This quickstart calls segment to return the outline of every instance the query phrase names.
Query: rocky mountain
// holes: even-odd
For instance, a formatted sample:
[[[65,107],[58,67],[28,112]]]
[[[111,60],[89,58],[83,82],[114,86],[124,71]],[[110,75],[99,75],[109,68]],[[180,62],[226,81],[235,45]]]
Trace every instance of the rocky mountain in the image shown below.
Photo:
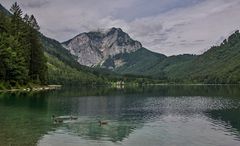
[[[238,30],[227,39],[219,46],[214,46],[204,53],[200,55],[191,55],[189,54],[172,56],[168,57],[162,54],[152,52],[142,47],[141,43],[130,38],[129,35],[118,28],[113,28],[104,32],[95,32],[83,33],[64,43],[63,44],[71,53],[76,56],[79,63],[85,65],[93,67],[107,68],[121,74],[129,74],[149,76],[169,82],[206,83],[240,83],[240,72],[239,68],[240,64],[240,51],[239,53],[240,35]]]
[[[140,42],[134,40],[126,33],[121,30],[123,29],[117,28],[111,28],[111,29],[104,31],[91,32],[87,33],[82,33],[78,35],[72,39],[63,43],[62,43],[65,48],[70,51],[73,55],[77,56],[78,59],[77,59],[80,64],[92,67],[96,66],[105,67],[104,62],[108,59],[113,57],[119,54],[131,53],[136,51],[142,48],[142,46]],[[113,68],[122,66],[125,62],[122,62],[121,58],[116,60],[114,60],[114,65],[110,66],[107,66],[107,68]]]

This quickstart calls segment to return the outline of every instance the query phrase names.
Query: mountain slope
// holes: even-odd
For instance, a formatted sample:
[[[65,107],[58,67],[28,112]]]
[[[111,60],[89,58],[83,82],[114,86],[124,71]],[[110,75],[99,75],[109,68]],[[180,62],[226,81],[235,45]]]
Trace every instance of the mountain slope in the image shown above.
[[[64,73],[63,71],[70,72],[68,69],[73,70],[71,71],[75,72],[75,77],[79,79],[79,77],[78,76],[82,74],[87,74],[90,76],[85,78],[87,79],[88,77],[89,79],[94,77],[95,78],[95,82],[106,82],[102,79],[109,80],[112,78],[118,77],[118,75],[116,73],[106,69],[98,68],[92,68],[82,65],[77,62],[77,60],[76,56],[74,56],[67,50],[63,47],[61,43],[53,39],[47,37],[41,34],[40,33],[40,38],[44,47],[44,50],[47,56],[48,60],[48,62],[52,62],[49,64],[52,64],[52,63],[61,68],[57,69],[59,70],[63,70],[61,72],[64,74],[60,75],[59,73],[59,76],[54,76],[57,77],[64,79],[62,81],[60,78],[59,81],[61,82],[64,80],[65,82],[71,83],[71,80],[67,81],[69,75]],[[52,70],[51,65],[50,66],[49,68],[49,72],[55,72],[56,70]],[[61,66],[60,65],[61,63],[63,65]],[[66,68],[62,67],[65,66],[66,66]],[[78,72],[74,71],[77,70]],[[73,73],[70,74],[74,75]],[[76,82],[77,81],[72,81],[74,82]],[[51,78],[50,81],[52,81]]]
[[[38,35],[45,55],[47,59],[48,73],[48,83],[53,84],[85,84],[102,84],[106,82],[104,78],[105,74],[111,74],[111,72],[109,72],[103,71],[103,73],[99,70],[95,70],[81,65],[77,62],[75,57],[71,54],[57,41],[53,39],[48,38],[40,33],[41,32],[37,32],[37,36]],[[0,7],[0,14],[9,19],[10,19],[11,13],[5,9],[1,4]],[[0,23],[1,28],[1,24],[2,20]],[[0,76],[1,78],[1,73]]]
[[[211,48],[202,55],[188,55],[188,54],[167,57],[164,55],[152,52],[142,47],[140,43],[132,40],[129,36],[120,29],[113,28],[106,32],[96,32],[84,33],[64,43],[63,43],[70,52],[78,57],[78,62],[80,63],[86,59],[90,62],[93,57],[96,64],[88,65],[101,68],[107,68],[121,74],[129,74],[150,76],[170,82],[200,83],[240,83],[240,36],[238,31],[232,35],[219,46],[215,46]],[[107,36],[108,40],[112,40],[108,45],[104,45],[105,41],[102,40]],[[86,52],[90,52],[90,54],[85,54]],[[125,47],[127,51],[123,51]],[[96,55],[90,56],[95,53]],[[126,37],[120,37],[125,35]],[[123,35],[118,35],[119,33]]]
[[[78,57],[78,62],[83,65],[90,66],[99,66],[101,67],[105,60],[116,55],[120,54],[131,53],[137,51],[137,50],[142,48],[142,47],[141,43],[132,39],[128,34],[124,32],[119,28],[111,28],[111,29],[104,31],[93,32],[85,33],[80,34],[72,39],[63,43],[63,47],[64,45],[71,53],[72,54]],[[115,66],[108,66],[109,68],[113,68],[118,65],[115,64]]]
[[[62,46],[58,41],[48,38],[41,34],[40,33],[40,37],[44,47],[45,55],[47,57],[48,73],[48,79],[49,83],[54,84],[94,84],[92,83],[100,84],[104,83],[104,80],[100,77],[94,74],[94,70],[91,69],[84,66],[81,66],[71,54],[64,48]]]
[[[167,78],[165,72],[180,65],[186,64],[191,61],[196,57],[192,55],[184,55],[168,57],[162,54],[152,52],[147,49],[143,48],[140,42],[133,40],[128,34],[124,32],[119,28],[112,28],[104,32],[95,32],[83,33],[61,44],[74,55],[78,58],[78,62],[84,65],[101,68],[106,68],[114,71],[121,74],[129,74],[150,76],[154,76],[160,78]]]
[[[196,56],[192,56],[184,57],[186,61],[180,60],[173,61],[172,59],[180,56],[170,57],[165,60],[171,60],[170,66],[161,68],[163,62],[161,62],[153,68],[143,74],[148,74],[149,72],[154,73],[153,70],[156,70],[155,76],[161,77],[163,72],[168,80],[179,82],[202,83],[240,83],[240,36],[239,31],[237,31],[233,34],[219,46],[215,46],[211,48],[203,54]]]
[[[134,62],[127,60],[132,63],[129,63],[124,65],[119,68],[116,68],[115,71],[126,74],[126,73],[150,76],[161,79],[165,80],[166,82],[197,83],[205,83],[209,84],[222,83],[240,83],[240,35],[238,30],[227,39],[219,46],[215,46],[211,48],[202,55],[187,55],[189,54],[166,57],[160,57],[160,59],[146,58],[147,53],[143,53],[143,55],[138,58],[134,55],[128,54],[129,58],[136,61]],[[161,56],[159,53],[158,57]],[[140,58],[142,61],[139,62]]]
[[[155,64],[162,61],[166,58],[168,58],[164,55],[155,53],[148,50],[144,48],[142,48],[134,52],[130,53],[119,54],[105,61],[106,62],[109,60],[114,60],[115,62],[119,61],[124,63],[125,64],[119,67],[116,67],[114,71],[118,72],[122,74],[129,74],[144,75],[148,75],[146,74],[142,74],[142,73],[151,68],[154,67]],[[106,66],[104,63],[103,66]]]
[[[215,46],[200,56],[192,62],[192,65],[193,71],[191,71],[192,77],[193,78],[200,80],[203,82],[212,83],[239,83],[240,81],[240,35],[239,31],[236,31],[235,33],[231,35],[228,39],[223,41],[223,43],[219,46]]]
[[[167,57],[163,60],[154,64],[152,67],[147,70],[143,71],[143,74],[146,74],[150,76],[159,77],[163,79],[166,78],[172,78],[177,77],[182,78],[182,75],[184,75],[189,66],[192,62],[197,56],[195,55],[190,55],[186,54],[184,55],[180,55]]]

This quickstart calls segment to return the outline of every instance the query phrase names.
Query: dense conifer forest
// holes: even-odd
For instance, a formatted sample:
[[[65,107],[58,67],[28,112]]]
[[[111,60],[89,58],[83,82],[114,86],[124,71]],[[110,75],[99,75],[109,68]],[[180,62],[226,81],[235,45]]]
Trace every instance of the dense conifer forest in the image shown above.
[[[1,67],[0,74],[0,81],[6,85],[4,86],[11,86],[26,85],[27,83],[46,84],[47,82],[47,67],[46,63],[47,61],[44,55],[43,47],[39,39],[38,35],[38,31],[40,28],[34,16],[26,14],[24,15],[18,4],[14,3],[11,8],[10,11],[12,15],[7,15],[0,12],[0,69]]]

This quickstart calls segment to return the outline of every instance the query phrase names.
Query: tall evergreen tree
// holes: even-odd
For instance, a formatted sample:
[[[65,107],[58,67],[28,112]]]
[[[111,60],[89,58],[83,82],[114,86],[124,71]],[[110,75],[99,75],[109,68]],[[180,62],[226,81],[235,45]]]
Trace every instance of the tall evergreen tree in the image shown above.
[[[26,67],[24,64],[24,59],[21,54],[21,45],[13,36],[5,34],[1,34],[0,44],[0,50],[1,66],[3,66],[2,75],[4,81],[9,83],[12,85],[16,85],[16,83],[23,84],[25,83],[27,77],[26,72]]]
[[[31,45],[30,58],[30,70],[29,75],[31,79],[35,81],[39,81],[42,83],[46,83],[46,75],[47,69],[46,64],[46,60],[44,56],[43,47],[39,40],[38,30],[40,29],[40,28],[34,16],[32,14],[29,19],[29,23],[31,27],[30,31],[29,40]]]
[[[12,33],[15,35],[17,35],[19,31],[19,29],[18,29],[21,22],[22,13],[23,13],[20,7],[16,1],[11,7],[10,10],[10,12],[12,12],[11,18],[13,19],[11,19],[12,23]]]
[[[30,17],[26,14],[22,19],[22,11],[17,3],[14,3],[11,8],[12,16],[6,16],[0,12],[0,82],[8,83],[13,86],[20,84],[26,84],[31,81],[37,83],[46,83],[46,74],[47,70],[46,61],[43,51],[42,45],[39,39],[39,33],[38,31],[40,28],[34,16],[32,14]]]

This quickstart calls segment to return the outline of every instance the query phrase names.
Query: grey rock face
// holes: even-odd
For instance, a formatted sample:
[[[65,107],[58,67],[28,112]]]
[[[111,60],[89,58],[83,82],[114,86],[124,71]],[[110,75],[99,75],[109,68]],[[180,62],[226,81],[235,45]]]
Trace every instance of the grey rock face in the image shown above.
[[[92,32],[79,34],[79,35],[68,41],[63,43],[63,46],[68,50],[74,55],[78,57],[78,61],[80,64],[93,67],[93,66],[100,65],[107,59],[118,54],[126,53],[130,53],[142,48],[142,47],[141,43],[130,38],[130,36],[119,28],[111,28],[110,30],[103,32]],[[121,63],[117,65],[123,64],[125,63]]]

